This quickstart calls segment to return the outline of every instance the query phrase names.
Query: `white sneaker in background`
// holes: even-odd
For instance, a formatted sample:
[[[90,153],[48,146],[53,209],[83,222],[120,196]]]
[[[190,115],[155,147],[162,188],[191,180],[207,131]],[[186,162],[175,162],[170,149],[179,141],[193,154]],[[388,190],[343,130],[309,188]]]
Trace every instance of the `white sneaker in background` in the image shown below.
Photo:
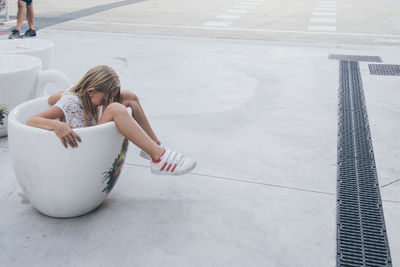
[[[146,152],[142,150],[141,150],[139,155],[143,158],[149,160],[151,159],[151,156]]]
[[[142,150],[141,150],[139,155],[143,158],[149,160],[151,160],[151,156],[146,152]],[[163,148],[167,148],[161,143],[158,145]]]

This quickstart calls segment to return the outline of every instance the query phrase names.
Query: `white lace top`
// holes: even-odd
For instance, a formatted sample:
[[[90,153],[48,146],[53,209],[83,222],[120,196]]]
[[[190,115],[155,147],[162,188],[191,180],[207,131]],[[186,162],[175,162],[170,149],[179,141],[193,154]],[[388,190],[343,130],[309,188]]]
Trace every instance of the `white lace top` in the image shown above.
[[[83,110],[81,102],[78,96],[77,96],[73,94],[66,93],[68,94],[63,94],[61,98],[54,106],[58,107],[63,111],[65,118],[65,122],[68,124],[78,128],[83,127],[85,127],[85,123]],[[96,122],[93,117],[93,119],[89,119],[88,124],[87,126],[91,126],[96,125]]]

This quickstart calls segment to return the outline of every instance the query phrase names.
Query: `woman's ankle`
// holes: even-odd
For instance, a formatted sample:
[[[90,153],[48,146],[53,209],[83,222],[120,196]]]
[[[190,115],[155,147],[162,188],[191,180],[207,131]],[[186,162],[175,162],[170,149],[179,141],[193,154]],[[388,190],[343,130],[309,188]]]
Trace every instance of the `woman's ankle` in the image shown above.
[[[156,163],[160,162],[162,156],[165,152],[165,149],[161,147],[159,147],[159,148],[155,154],[150,156],[152,157],[151,158],[154,163]]]

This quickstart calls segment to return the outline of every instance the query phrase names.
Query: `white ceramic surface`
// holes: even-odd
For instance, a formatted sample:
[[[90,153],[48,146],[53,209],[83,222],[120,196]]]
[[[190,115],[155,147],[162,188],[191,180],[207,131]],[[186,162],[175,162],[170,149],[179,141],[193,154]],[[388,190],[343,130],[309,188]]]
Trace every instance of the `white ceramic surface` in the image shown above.
[[[65,148],[54,132],[28,126],[24,124],[28,118],[48,108],[47,97],[43,97],[18,105],[9,115],[9,144],[12,161],[15,173],[20,185],[34,207],[46,215],[56,217],[73,217],[87,213],[99,206],[106,198],[119,176],[126,155],[128,143],[116,128],[115,123],[111,122],[97,126],[75,129],[74,131],[81,137],[82,141],[77,148]]]
[[[44,71],[42,71],[42,64],[40,59],[36,57],[25,55],[0,55],[0,105],[4,105],[10,110],[17,105],[31,99],[52,93],[52,92],[42,90],[48,84],[54,84],[57,89],[60,90],[66,89],[69,85],[68,78],[62,73],[52,69]],[[7,135],[7,118],[4,118],[4,125],[0,125],[0,136],[4,136]]]
[[[0,55],[12,54],[29,55],[37,57],[42,61],[43,70],[51,69],[54,65],[54,57],[55,51],[54,45],[51,41],[43,39],[15,39],[11,40],[0,40]]]

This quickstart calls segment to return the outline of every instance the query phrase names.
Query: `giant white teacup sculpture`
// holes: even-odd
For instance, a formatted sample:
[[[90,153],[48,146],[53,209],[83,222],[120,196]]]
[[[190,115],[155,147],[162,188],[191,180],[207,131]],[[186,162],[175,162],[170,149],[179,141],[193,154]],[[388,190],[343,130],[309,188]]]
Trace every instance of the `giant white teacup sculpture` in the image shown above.
[[[42,39],[15,39],[11,40],[0,40],[0,55],[9,55],[13,54],[24,55],[29,55],[37,57],[42,61],[43,70],[45,70],[53,68],[55,55],[55,49],[54,43],[48,40]]]
[[[117,180],[123,166],[129,142],[118,131],[113,121],[100,125],[89,127],[74,129],[83,141],[75,148],[65,148],[54,132],[32,127],[25,125],[25,121],[32,116],[51,107],[47,103],[47,97],[43,97],[21,104],[13,109],[9,115],[9,143],[12,162],[17,179],[24,192],[34,207],[44,214],[54,217],[72,217],[82,215],[96,208],[104,202]]]
[[[2,110],[6,109],[9,111],[17,105],[31,99],[48,94],[45,90],[47,84],[54,84],[59,91],[67,88],[69,84],[68,79],[65,74],[62,73],[53,69],[42,71],[42,64],[40,59],[36,57],[24,55],[0,55],[0,104],[1,108],[0,125],[0,137],[7,135],[7,120],[6,113]]]

